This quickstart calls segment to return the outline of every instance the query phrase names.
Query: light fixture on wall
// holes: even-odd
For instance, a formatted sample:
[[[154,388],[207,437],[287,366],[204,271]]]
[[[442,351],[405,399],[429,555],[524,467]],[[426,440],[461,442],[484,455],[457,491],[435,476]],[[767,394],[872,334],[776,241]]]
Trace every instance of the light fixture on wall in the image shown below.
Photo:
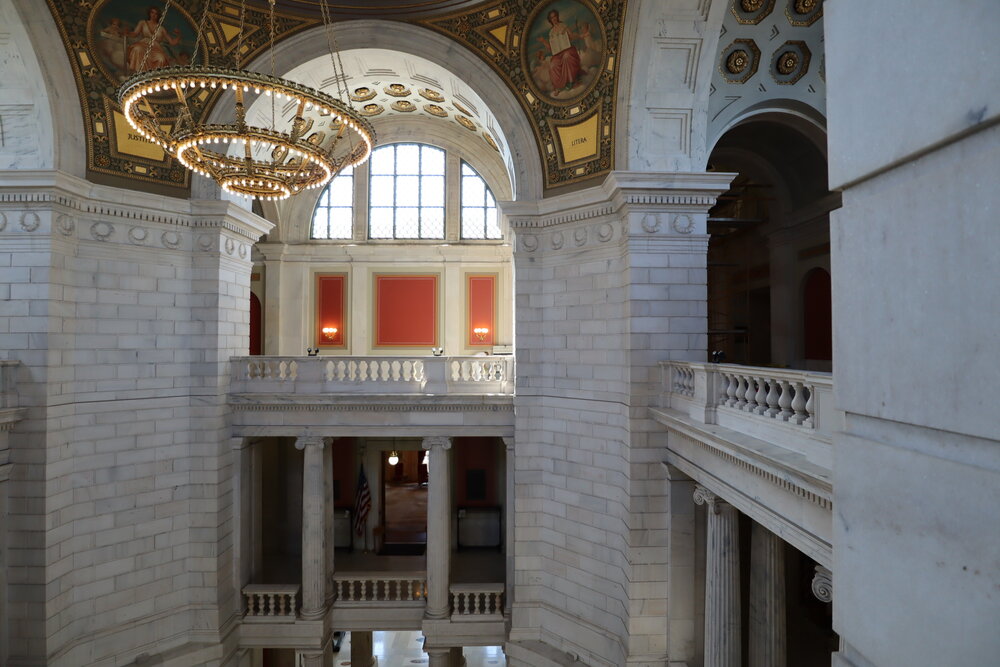
[[[338,98],[275,75],[275,0],[270,0],[267,47],[270,51],[271,74],[239,69],[239,60],[244,51],[245,0],[241,4],[239,33],[235,36],[234,69],[208,63],[208,48],[202,44],[210,2],[206,1],[197,32],[191,65],[145,69],[155,45],[168,38],[164,22],[173,0],[166,0],[157,26],[152,29],[138,72],[120,86],[117,99],[128,122],[143,137],[164,149],[189,170],[214,179],[223,190],[257,199],[282,199],[306,189],[324,187],[340,170],[367,161],[376,140],[373,127],[354,107],[346,88],[343,68],[332,32],[327,0],[319,0],[334,72],[331,78],[337,82]],[[231,117],[216,123],[205,123],[206,106],[213,93],[229,91],[219,102],[232,105]],[[249,105],[258,99],[264,102],[261,112],[247,118]],[[201,64],[193,64],[200,49],[205,55]]]
[[[335,327],[326,326],[328,327],[322,327],[321,332],[326,340],[331,341],[335,340],[336,334],[338,333],[338,329]]]
[[[473,332],[477,337],[480,342],[484,341],[490,330],[486,327],[477,327],[473,329]]]
[[[399,457],[397,451],[393,450],[389,456],[388,461],[389,465],[394,466],[399,463]]]

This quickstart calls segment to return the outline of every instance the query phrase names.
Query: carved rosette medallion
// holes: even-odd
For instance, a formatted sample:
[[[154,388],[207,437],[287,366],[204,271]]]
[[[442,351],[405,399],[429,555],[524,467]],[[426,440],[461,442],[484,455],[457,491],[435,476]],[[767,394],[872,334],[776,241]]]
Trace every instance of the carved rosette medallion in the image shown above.
[[[0,212],[0,232],[4,231],[6,229],[7,223],[7,219],[6,215],[2,212]]]
[[[179,247],[181,239],[180,235],[176,232],[170,231],[161,233],[161,241],[165,248],[176,249]]]
[[[522,240],[522,246],[526,251],[530,252],[534,252],[538,247],[538,240],[537,236],[531,235],[525,235]]]
[[[384,111],[384,107],[382,105],[374,103],[370,103],[363,106],[361,110],[362,115],[367,116],[375,116],[380,114]]]
[[[400,83],[394,83],[384,88],[385,93],[394,97],[408,97],[411,93],[410,89]]]
[[[798,27],[806,27],[811,25],[821,18],[823,14],[823,5],[822,0],[786,0],[785,15],[791,25]]]
[[[415,111],[417,108],[413,103],[408,100],[399,100],[390,104],[391,108],[399,112],[407,113]]]
[[[558,250],[562,248],[564,244],[564,235],[560,232],[555,232],[552,236],[550,240],[552,248]]]
[[[588,231],[586,227],[582,227],[574,230],[574,242],[577,247],[585,245],[588,239]]]
[[[657,214],[651,213],[647,213],[643,218],[641,224],[642,227],[645,232],[651,234],[659,231],[661,224],[660,218]]]
[[[76,222],[71,216],[64,214],[60,214],[57,219],[56,226],[59,232],[65,236],[70,236],[75,232],[76,226]]]
[[[733,0],[730,6],[730,11],[740,24],[749,25],[755,25],[759,23],[773,12],[776,0]]]
[[[377,93],[374,89],[367,87],[359,87],[354,90],[350,96],[353,101],[362,102],[368,101],[375,97]]]
[[[811,52],[804,41],[793,40],[783,43],[774,53],[772,58],[771,71],[772,78],[780,85],[790,85],[796,83],[807,73],[811,58]]]
[[[759,66],[761,53],[754,40],[750,39],[737,39],[723,50],[719,68],[723,78],[729,83],[741,84],[746,82],[756,73]]]

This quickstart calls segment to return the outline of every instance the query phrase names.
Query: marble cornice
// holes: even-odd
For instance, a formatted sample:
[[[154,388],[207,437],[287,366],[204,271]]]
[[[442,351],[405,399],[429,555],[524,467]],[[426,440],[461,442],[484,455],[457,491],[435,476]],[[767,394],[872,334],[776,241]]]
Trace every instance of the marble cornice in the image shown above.
[[[23,419],[27,411],[26,408],[8,408],[4,409],[0,409],[0,432],[11,431],[17,423]]]
[[[236,412],[423,412],[427,413],[456,412],[513,412],[513,396],[450,396],[446,401],[441,396],[425,396],[404,400],[399,397],[375,396],[327,397],[319,396],[308,398],[298,397],[290,401],[279,396],[266,396],[239,394],[230,394],[229,406]]]
[[[63,172],[49,170],[43,171],[0,171],[0,213],[6,214],[0,225],[14,231],[10,224],[20,222],[20,231],[32,233],[41,227],[40,214],[51,208],[52,232],[59,231],[65,236],[73,236],[78,218],[85,218],[94,225],[105,225],[91,234],[98,241],[110,240],[114,224],[131,225],[142,224],[160,226],[175,234],[187,229],[211,229],[226,230],[240,239],[253,243],[273,228],[272,223],[229,201],[215,200],[185,200],[94,184]],[[127,242],[142,246],[145,238],[136,239],[135,234],[129,234]],[[162,245],[168,249],[176,249],[179,244],[167,240]]]

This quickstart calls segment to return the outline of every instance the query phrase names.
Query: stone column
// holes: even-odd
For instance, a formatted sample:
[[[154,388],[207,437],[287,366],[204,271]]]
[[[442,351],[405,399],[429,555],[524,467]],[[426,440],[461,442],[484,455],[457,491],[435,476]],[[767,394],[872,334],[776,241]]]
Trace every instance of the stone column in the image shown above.
[[[237,462],[234,468],[234,496],[236,500],[234,515],[234,532],[237,538],[234,543],[234,558],[238,581],[235,602],[238,612],[242,612],[245,604],[244,597],[241,592],[243,587],[252,582],[255,564],[253,556],[255,534],[253,505],[254,501],[253,476],[253,449],[248,438],[234,438],[229,441]]]
[[[515,504],[514,500],[515,488],[515,455],[514,438],[506,436],[503,440],[506,449],[505,468],[505,496],[503,520],[505,529],[504,544],[504,549],[506,564],[506,571],[504,597],[504,616],[510,618],[515,576],[515,553],[514,546],[515,526],[514,522],[515,514]]]
[[[705,667],[741,667],[740,583],[738,513],[736,509],[701,485],[695,487],[694,502],[708,507],[705,615]]]
[[[450,576],[450,553],[451,549],[450,530],[451,523],[450,508],[450,451],[452,444],[451,438],[443,437],[428,437],[423,440],[423,448],[430,450],[429,463],[427,524],[427,563],[428,593],[425,617],[431,619],[441,619],[448,618],[450,614],[449,586]],[[430,665],[435,664],[432,657]]]
[[[751,555],[749,621],[749,667],[786,667],[785,573],[783,540],[756,522],[752,526],[751,543]]]
[[[307,651],[297,651],[297,656],[299,659],[298,665],[302,667],[331,667],[333,660],[333,656],[331,642],[327,641],[322,650],[317,651],[313,650]]]
[[[374,664],[373,647],[373,633],[370,631],[351,631],[350,639],[351,647],[350,658],[352,667],[370,667]]]
[[[324,497],[324,524],[325,588],[324,593],[327,607],[332,604],[335,593],[334,581],[335,567],[334,517],[335,505],[333,474],[334,457],[332,441],[328,446],[323,448],[323,475]]]
[[[296,448],[304,450],[303,473],[302,558],[302,594],[301,615],[303,619],[314,620],[322,617],[325,611],[326,591],[325,556],[324,552],[325,540],[325,507],[324,440],[318,437],[301,437],[296,442]]]
[[[433,648],[431,649],[425,649],[428,656],[428,667],[450,667],[450,650],[447,648]]]

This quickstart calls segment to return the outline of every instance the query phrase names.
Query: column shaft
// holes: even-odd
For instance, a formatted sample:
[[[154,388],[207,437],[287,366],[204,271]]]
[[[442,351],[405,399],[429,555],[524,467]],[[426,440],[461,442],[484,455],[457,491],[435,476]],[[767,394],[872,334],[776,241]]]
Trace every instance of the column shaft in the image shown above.
[[[784,564],[784,542],[760,524],[754,523],[751,536],[751,560],[749,622],[749,667],[785,667],[786,663],[785,571]]]
[[[705,667],[741,667],[740,585],[738,511],[703,487],[697,486],[694,495],[696,503],[708,505],[705,617]]]
[[[324,547],[326,539],[324,527],[325,521],[325,484],[323,442],[321,438],[300,438],[296,444],[297,448],[304,449],[303,474],[302,559],[302,595],[301,616],[305,619],[315,619],[323,616],[326,598],[326,581]]]
[[[435,649],[427,649],[426,652],[428,656],[428,667],[450,667],[450,652],[448,648],[439,648]]]
[[[449,589],[450,569],[450,527],[451,523],[450,458],[451,439],[442,437],[425,438],[423,447],[430,450],[429,465],[427,524],[427,560],[428,572],[426,617],[435,619],[446,618],[450,615],[450,593]]]
[[[350,658],[352,667],[370,667],[374,664],[373,647],[373,633],[370,631],[351,631],[350,638],[351,647]]]

